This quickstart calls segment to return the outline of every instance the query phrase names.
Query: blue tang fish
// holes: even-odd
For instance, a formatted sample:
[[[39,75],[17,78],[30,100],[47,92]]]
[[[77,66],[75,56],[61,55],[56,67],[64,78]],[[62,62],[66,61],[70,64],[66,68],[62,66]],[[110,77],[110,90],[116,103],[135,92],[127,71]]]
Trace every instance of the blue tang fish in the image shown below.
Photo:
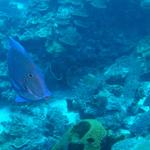
[[[17,93],[18,95],[16,98],[16,102],[36,101],[38,100],[47,99],[51,96],[51,92],[48,89],[45,82],[43,74],[41,72],[40,68],[37,67],[34,63],[31,58],[22,45],[12,38],[9,38],[9,43],[10,47],[8,53],[8,71],[12,85],[14,89]]]

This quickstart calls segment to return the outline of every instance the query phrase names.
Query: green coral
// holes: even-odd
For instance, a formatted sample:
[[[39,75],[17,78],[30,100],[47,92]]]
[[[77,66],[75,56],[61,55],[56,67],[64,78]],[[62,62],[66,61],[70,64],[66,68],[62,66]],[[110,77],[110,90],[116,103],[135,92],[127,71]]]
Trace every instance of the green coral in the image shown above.
[[[78,149],[83,150],[100,150],[101,148],[101,142],[106,135],[106,131],[102,125],[101,123],[94,119],[86,119],[81,121],[77,124],[70,128],[60,141],[60,142],[53,147],[52,150],[63,150],[61,149],[70,150],[74,150]]]

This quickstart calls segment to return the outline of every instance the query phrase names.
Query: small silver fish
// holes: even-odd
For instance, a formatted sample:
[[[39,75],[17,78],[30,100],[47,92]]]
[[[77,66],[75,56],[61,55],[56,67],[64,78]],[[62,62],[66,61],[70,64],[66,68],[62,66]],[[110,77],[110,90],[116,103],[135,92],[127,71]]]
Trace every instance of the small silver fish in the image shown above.
[[[17,93],[18,95],[16,98],[16,102],[37,101],[36,100],[48,99],[51,95],[51,93],[48,89],[45,82],[43,74],[41,72],[40,68],[37,67],[32,60],[22,45],[12,38],[9,38],[9,42],[10,48],[9,47],[7,62],[8,60],[8,71],[10,78],[10,80],[14,89]]]

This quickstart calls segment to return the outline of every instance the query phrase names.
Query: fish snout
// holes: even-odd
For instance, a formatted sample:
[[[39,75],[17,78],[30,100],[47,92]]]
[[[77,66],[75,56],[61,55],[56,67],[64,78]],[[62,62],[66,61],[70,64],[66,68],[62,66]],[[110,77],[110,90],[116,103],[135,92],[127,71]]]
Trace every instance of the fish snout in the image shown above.
[[[49,100],[50,99],[52,95],[50,91],[47,91],[45,95],[44,94],[44,99],[47,100]]]

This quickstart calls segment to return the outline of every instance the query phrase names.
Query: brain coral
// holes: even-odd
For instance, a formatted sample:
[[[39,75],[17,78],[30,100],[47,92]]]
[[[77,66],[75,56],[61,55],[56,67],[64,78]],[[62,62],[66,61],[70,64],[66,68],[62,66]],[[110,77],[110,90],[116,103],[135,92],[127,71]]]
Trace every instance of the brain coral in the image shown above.
[[[100,150],[101,148],[101,143],[102,139],[106,136],[106,131],[102,125],[97,120],[93,119],[86,119],[81,121],[77,124],[70,128],[63,137],[58,144],[54,145],[55,146],[51,149],[54,150],[63,150],[61,149],[70,150]]]

